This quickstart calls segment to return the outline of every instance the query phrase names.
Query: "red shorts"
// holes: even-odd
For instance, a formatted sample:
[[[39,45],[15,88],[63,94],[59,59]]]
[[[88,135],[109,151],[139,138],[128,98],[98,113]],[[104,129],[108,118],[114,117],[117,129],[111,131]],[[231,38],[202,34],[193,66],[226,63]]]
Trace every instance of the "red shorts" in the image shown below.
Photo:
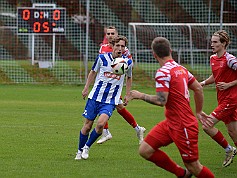
[[[145,138],[144,141],[149,144],[152,148],[156,150],[158,148],[163,147],[161,146],[166,146],[174,142],[176,145],[184,162],[191,162],[196,161],[199,159],[198,150],[198,125],[194,125],[189,127],[190,128],[185,128],[178,130],[173,130],[172,128],[168,127],[167,120],[165,120],[155,125]]]
[[[237,121],[237,106],[236,104],[222,103],[221,104],[217,106],[213,112],[210,114],[213,116],[217,119],[224,122],[226,124],[228,124],[233,121]]]

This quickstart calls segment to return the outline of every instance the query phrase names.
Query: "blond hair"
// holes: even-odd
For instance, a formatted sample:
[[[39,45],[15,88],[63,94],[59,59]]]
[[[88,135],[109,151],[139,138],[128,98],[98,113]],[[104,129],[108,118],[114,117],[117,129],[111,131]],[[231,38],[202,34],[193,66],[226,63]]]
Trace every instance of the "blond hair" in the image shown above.
[[[220,42],[222,43],[226,42],[225,48],[227,48],[227,47],[230,43],[230,38],[228,34],[225,30],[220,30],[216,32],[212,35],[214,36],[218,36],[220,38]]]

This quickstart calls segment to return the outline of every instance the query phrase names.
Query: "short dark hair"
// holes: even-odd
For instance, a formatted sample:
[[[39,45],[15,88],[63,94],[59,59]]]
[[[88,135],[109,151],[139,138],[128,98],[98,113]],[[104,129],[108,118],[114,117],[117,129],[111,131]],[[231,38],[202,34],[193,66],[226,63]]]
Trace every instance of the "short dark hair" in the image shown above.
[[[151,47],[152,49],[158,57],[162,58],[170,55],[171,51],[171,46],[169,40],[163,37],[156,37],[152,42]]]
[[[115,43],[117,43],[121,40],[125,41],[125,46],[127,46],[128,42],[127,38],[125,36],[119,35],[115,37],[114,37],[111,43],[114,47]]]

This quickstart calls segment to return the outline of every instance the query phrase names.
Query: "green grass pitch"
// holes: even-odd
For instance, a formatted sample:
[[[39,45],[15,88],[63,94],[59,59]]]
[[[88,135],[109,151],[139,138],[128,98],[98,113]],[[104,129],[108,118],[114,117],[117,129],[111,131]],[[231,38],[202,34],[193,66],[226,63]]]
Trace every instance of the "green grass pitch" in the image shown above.
[[[66,86],[32,85],[0,85],[0,110],[1,114],[0,123],[0,142],[1,146],[0,153],[0,177],[5,178],[29,178],[33,177],[62,178],[78,177],[83,178],[102,178],[106,177],[121,178],[129,177],[134,178],[151,178],[155,177],[164,178],[171,178],[175,176],[157,167],[151,163],[141,158],[138,154],[138,142],[135,131],[115,111],[109,123],[111,132],[113,136],[113,139],[101,145],[95,144],[91,147],[89,160],[74,161],[78,143],[78,135],[83,123],[82,113],[86,102],[81,98],[81,93],[83,86]],[[221,167],[224,157],[224,151],[200,129],[199,139],[200,159],[201,163],[207,166],[213,171],[217,178],[237,178],[237,157],[229,167],[225,168]],[[126,108],[133,114],[140,125],[146,127],[148,132],[155,124],[164,119],[163,112],[163,108],[151,105],[141,101],[131,101]],[[216,105],[216,97],[215,90],[211,89],[206,89],[204,111],[210,113]],[[183,167],[182,161],[176,148],[173,144],[168,147],[162,148],[171,157]],[[134,86],[134,88],[147,93],[154,93],[154,88]],[[223,123],[219,123],[217,126],[227,137],[231,144],[233,144],[227,134],[226,128]]]

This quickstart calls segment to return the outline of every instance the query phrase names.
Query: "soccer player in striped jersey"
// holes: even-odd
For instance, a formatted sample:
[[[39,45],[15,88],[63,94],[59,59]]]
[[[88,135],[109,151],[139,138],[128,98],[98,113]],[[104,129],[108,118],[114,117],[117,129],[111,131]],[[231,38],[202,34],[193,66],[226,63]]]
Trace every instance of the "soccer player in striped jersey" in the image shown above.
[[[199,160],[198,149],[198,121],[194,115],[190,106],[189,88],[194,91],[194,97],[196,109],[196,114],[197,118],[203,120],[203,124],[207,127],[210,127],[213,123],[202,110],[203,104],[203,92],[202,87],[192,74],[185,68],[177,63],[172,59],[170,42],[166,38],[158,37],[153,40],[151,47],[152,49],[154,58],[159,62],[161,68],[157,70],[155,78],[156,84],[156,95],[150,95],[134,90],[132,90],[127,100],[136,99],[142,100],[148,103],[160,106],[165,106],[165,115],[166,119],[160,122],[152,128],[152,129],[144,139],[139,148],[139,154],[145,159],[152,162],[156,165],[171,173],[175,174],[178,177],[182,177],[187,178],[192,176],[192,174],[199,178],[214,178],[213,173],[206,167],[201,164]],[[180,153],[186,169],[184,169],[176,163],[164,152],[159,148],[166,146],[174,142]]]
[[[89,150],[92,145],[96,140],[102,133],[105,124],[109,119],[112,115],[114,109],[119,103],[125,77],[125,74],[121,75],[117,75],[112,72],[111,64],[113,60],[118,57],[123,57],[126,61],[128,65],[128,70],[126,74],[126,95],[124,101],[126,105],[127,103],[126,98],[130,93],[132,82],[132,60],[122,55],[124,49],[128,42],[126,37],[122,36],[118,36],[113,39],[112,43],[113,49],[112,53],[100,54],[96,59],[89,74],[84,88],[82,92],[83,100],[88,94],[88,98],[83,115],[85,117],[85,121],[83,126],[80,132],[79,139],[78,151],[76,155],[75,160],[86,159],[89,157]],[[90,134],[90,132],[95,119],[98,115],[98,119],[95,127]],[[89,94],[89,87],[94,80],[94,85],[92,89]]]
[[[212,75],[207,79],[201,82],[202,86],[211,84],[215,82],[217,93],[218,105],[210,115],[214,123],[215,126],[219,121],[223,121],[227,127],[228,133],[231,138],[237,147],[237,58],[231,54],[229,54],[226,50],[230,42],[230,38],[227,32],[222,30],[216,32],[212,35],[211,42],[211,46],[213,50],[214,54],[210,57],[210,63],[212,71]],[[233,161],[233,159],[236,154],[236,147],[231,146],[220,131],[215,127],[208,128],[204,127],[204,131],[214,140],[221,146],[225,149],[226,155],[225,159],[222,165],[224,167],[229,166]]]
[[[125,108],[123,103],[122,100],[121,100],[119,104],[116,107],[117,112],[135,129],[136,133],[137,136],[139,140],[139,144],[143,141],[144,133],[146,129],[145,128],[138,125],[135,119],[131,113]],[[111,41],[112,41],[114,37],[118,35],[117,29],[113,26],[110,26],[106,28],[106,37],[109,43],[101,45],[99,52],[101,54],[112,52],[112,46]],[[109,130],[108,121],[104,127],[102,137],[96,142],[99,144],[101,144],[111,139],[112,137],[112,135]],[[130,59],[132,59],[132,56],[129,51],[127,47],[126,46],[122,54]]]

